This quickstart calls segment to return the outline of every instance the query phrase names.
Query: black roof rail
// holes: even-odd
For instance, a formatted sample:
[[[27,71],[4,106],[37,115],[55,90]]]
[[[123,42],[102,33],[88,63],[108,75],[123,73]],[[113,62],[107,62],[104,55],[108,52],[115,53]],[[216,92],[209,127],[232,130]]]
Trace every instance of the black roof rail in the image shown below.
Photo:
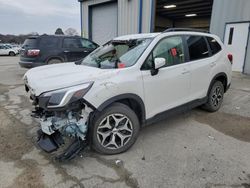
[[[170,29],[166,29],[166,30],[162,32],[164,33],[169,32],[184,31],[198,32],[207,33],[211,33],[209,31],[200,29],[188,28],[168,28]]]

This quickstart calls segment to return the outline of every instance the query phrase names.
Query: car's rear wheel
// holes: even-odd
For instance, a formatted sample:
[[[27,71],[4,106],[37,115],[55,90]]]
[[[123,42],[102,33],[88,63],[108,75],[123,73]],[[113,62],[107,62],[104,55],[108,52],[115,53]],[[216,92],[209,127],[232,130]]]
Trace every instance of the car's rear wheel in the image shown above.
[[[47,63],[48,65],[53,64],[57,64],[62,63],[62,60],[53,58],[54,59],[50,59]]]
[[[223,101],[224,93],[224,87],[221,81],[215,81],[212,86],[208,94],[208,98],[207,103],[203,105],[203,109],[204,109],[210,112],[214,112],[218,110],[220,108]]]
[[[11,56],[15,56],[16,54],[13,52],[9,52],[10,57]]]
[[[123,104],[119,103],[115,103],[104,110],[94,118],[93,124],[90,128],[90,138],[92,142],[92,148],[96,151],[100,153],[107,154],[116,154],[124,152],[130,148],[135,142],[137,138],[140,129],[140,125],[137,116],[134,111],[127,106]]]

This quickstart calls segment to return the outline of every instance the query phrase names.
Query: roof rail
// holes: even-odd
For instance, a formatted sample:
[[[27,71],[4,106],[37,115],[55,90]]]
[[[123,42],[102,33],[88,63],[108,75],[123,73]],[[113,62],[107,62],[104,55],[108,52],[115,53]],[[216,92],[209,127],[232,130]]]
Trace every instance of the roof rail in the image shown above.
[[[210,33],[209,31],[200,29],[188,28],[168,28],[170,29],[165,29],[167,30],[163,31],[163,33],[170,32],[182,31],[186,31],[197,32]]]

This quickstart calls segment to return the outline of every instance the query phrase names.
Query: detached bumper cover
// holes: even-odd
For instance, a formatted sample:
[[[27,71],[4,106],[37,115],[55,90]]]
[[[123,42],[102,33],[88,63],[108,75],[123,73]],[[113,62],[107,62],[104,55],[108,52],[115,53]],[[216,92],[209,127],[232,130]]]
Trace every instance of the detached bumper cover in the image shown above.
[[[39,147],[43,150],[49,153],[50,153],[57,150],[60,146],[60,145],[64,144],[63,138],[62,137],[60,133],[58,132],[55,133],[51,135],[48,135],[44,133],[40,130],[37,132],[38,136],[38,140],[37,142]]]

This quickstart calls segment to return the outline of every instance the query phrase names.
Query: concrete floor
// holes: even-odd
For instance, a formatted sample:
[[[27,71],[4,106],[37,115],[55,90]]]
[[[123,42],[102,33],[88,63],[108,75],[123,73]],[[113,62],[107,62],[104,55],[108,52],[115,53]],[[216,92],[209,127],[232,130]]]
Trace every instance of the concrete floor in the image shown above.
[[[38,124],[29,116],[31,106],[24,91],[22,77],[26,70],[19,67],[18,63],[18,57],[2,57],[0,59],[0,183],[0,187],[87,187],[113,187],[117,188],[122,187],[161,188],[181,188],[185,187],[190,188],[224,188],[228,187],[237,188],[250,188],[250,182],[250,77],[239,74],[234,74],[231,88],[225,96],[223,107],[216,113],[209,113],[196,109],[142,129],[136,144],[127,152],[119,155],[105,156],[89,151],[84,153],[72,161],[65,163],[59,163],[54,161],[52,156],[41,151],[35,146],[35,133]],[[122,161],[119,165],[115,164],[118,159]]]

